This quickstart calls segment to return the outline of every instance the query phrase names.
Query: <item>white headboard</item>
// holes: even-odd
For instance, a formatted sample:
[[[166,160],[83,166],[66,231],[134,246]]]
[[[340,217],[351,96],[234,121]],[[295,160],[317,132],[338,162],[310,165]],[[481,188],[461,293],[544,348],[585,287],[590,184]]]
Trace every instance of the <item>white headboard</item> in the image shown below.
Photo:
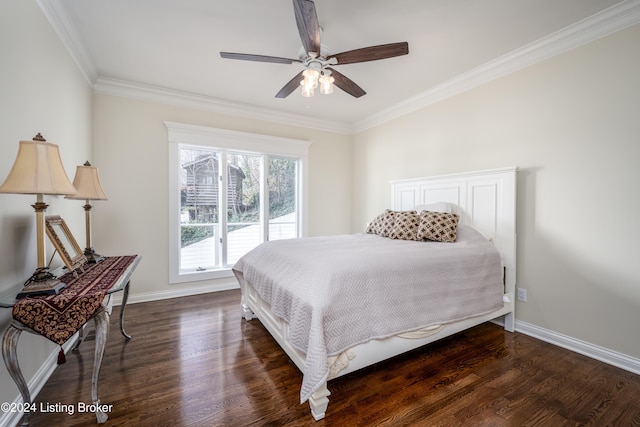
[[[515,292],[516,264],[516,179],[517,167],[504,168],[394,181],[391,182],[392,192],[392,206],[394,210],[411,210],[417,205],[441,202],[451,203],[454,212],[460,216],[460,222],[473,227],[492,239],[496,246],[502,254],[506,269],[505,280],[507,292]]]

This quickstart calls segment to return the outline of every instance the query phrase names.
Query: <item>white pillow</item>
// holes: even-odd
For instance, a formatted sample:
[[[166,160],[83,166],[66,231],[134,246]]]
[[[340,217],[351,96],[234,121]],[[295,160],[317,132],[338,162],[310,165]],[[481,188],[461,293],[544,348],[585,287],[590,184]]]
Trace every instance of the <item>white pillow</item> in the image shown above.
[[[452,209],[451,204],[444,202],[433,203],[420,205],[415,206],[414,209],[419,213],[424,210],[433,212],[448,213],[452,213]]]

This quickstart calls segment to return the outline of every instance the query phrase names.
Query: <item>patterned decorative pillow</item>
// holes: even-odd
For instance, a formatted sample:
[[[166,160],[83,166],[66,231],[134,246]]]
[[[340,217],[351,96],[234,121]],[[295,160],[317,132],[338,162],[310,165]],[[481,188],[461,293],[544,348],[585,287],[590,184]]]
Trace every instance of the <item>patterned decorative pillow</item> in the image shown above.
[[[366,232],[370,234],[380,234],[386,226],[385,224],[390,220],[387,218],[389,210],[388,209],[373,219],[367,226]]]
[[[383,212],[377,216],[368,224],[365,232],[371,234],[377,234],[379,229],[384,221],[385,213]]]
[[[393,239],[412,240],[417,240],[417,234],[420,218],[416,211],[394,211],[394,223],[388,236]]]
[[[381,227],[378,234],[383,237],[389,237],[390,234],[394,226],[395,222],[395,218],[396,212],[388,209],[385,212],[385,217]]]
[[[381,214],[376,217],[368,226],[365,233],[375,234],[379,235],[383,237],[388,237],[394,225],[394,221],[395,211],[387,209]]]
[[[459,217],[457,214],[445,213],[426,211],[422,211],[419,216],[420,220],[417,233],[417,239],[422,240],[427,239],[442,242],[456,242],[457,238],[457,225],[459,221]]]

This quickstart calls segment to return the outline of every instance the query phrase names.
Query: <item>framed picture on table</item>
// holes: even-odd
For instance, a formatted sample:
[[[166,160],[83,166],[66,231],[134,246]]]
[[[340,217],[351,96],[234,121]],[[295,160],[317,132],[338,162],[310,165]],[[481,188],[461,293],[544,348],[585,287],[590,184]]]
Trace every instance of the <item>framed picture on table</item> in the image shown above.
[[[87,259],[64,220],[59,215],[51,215],[45,217],[46,231],[49,238],[69,272],[73,273],[76,278],[78,275],[78,270],[84,272],[83,266],[87,263]]]

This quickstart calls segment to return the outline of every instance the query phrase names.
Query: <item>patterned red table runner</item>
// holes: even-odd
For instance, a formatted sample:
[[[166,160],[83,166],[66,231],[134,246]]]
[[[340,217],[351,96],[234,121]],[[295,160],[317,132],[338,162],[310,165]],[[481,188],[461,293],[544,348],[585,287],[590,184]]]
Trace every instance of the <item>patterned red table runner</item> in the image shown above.
[[[85,271],[76,278],[70,273],[61,276],[60,280],[68,286],[58,294],[43,296],[29,296],[17,301],[13,307],[13,318],[54,342],[61,345],[77,332],[83,325],[89,321],[104,299],[108,290],[113,286],[137,256],[126,256],[108,257],[98,263],[84,265]]]

